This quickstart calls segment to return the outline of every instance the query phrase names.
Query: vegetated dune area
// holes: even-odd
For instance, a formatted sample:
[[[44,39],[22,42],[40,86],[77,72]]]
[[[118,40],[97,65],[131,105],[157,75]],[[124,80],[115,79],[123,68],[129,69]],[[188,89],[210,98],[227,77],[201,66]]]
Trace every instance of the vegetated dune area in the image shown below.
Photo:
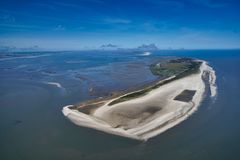
[[[165,77],[164,79],[138,90],[113,97],[109,97],[104,99],[82,103],[77,105],[70,105],[63,107],[62,113],[71,121],[77,125],[94,129],[108,133],[134,139],[145,141],[161,133],[183,121],[193,113],[201,103],[206,87],[210,88],[211,96],[215,96],[216,92],[216,87],[215,83],[216,79],[215,72],[205,61],[188,58],[179,58],[153,64],[150,67],[153,74]]]

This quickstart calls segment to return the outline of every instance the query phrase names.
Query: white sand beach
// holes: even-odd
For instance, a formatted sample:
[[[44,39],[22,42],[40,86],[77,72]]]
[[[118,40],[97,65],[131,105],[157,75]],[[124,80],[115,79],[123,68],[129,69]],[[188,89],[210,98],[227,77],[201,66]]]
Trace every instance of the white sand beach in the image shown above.
[[[200,67],[200,72],[167,83],[151,91],[143,96],[125,101],[117,104],[110,105],[108,104],[122,96],[110,100],[106,103],[95,110],[90,114],[86,114],[69,108],[71,105],[64,107],[62,111],[67,118],[77,125],[102,131],[108,133],[130,138],[145,141],[161,133],[183,121],[196,111],[202,100],[205,90],[205,84],[201,76],[207,75],[209,80],[211,96],[216,96],[216,84],[215,86],[216,78],[215,72],[204,60]],[[196,91],[191,101],[187,102],[175,100],[175,97],[181,94],[185,90],[189,90]]]

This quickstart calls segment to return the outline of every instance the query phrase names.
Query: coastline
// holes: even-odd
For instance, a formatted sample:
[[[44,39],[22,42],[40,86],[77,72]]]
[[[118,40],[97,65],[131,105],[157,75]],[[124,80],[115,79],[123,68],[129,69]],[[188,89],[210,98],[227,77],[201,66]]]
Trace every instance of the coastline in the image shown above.
[[[99,130],[104,132],[138,140],[142,140],[145,141],[155,136],[160,134],[178,124],[186,119],[195,112],[198,108],[203,98],[205,90],[205,84],[202,78],[205,73],[208,73],[208,77],[210,86],[210,91],[212,97],[216,95],[216,87],[215,83],[216,79],[215,71],[209,66],[206,61],[202,61],[199,73],[189,75],[180,79],[175,80],[157,88],[149,92],[147,95],[109,106],[108,104],[124,95],[118,97],[110,100],[105,104],[97,108],[92,114],[88,115],[78,111],[70,109],[71,105],[64,107],[62,111],[65,116],[70,120],[77,125],[94,129]],[[117,127],[115,123],[119,120],[125,124],[126,119],[116,118],[116,113],[125,113],[131,111],[127,108],[133,108],[135,113],[141,106],[144,110],[149,105],[158,105],[161,109],[160,111],[156,112],[156,114],[146,120],[142,123],[136,123],[142,119],[134,121],[127,123],[127,126],[121,127]],[[173,100],[176,96],[180,94],[184,89],[195,89],[197,93],[193,96],[192,101],[187,103]],[[164,106],[159,106],[160,102],[164,101],[155,101],[160,96],[165,99]]]

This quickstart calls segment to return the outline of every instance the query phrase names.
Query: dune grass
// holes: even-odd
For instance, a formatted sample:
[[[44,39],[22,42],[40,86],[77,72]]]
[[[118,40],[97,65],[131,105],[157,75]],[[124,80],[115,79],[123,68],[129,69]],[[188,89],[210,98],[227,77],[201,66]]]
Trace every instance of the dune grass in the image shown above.
[[[149,86],[145,88],[125,95],[109,103],[110,106],[118,103],[126,101],[132,99],[140,97],[145,95],[152,90],[157,88],[165,84],[175,80],[178,79],[182,78],[191,74],[197,73],[201,64],[201,62],[195,61],[193,59],[185,58],[181,58],[176,60],[171,60],[163,64],[161,64],[157,63],[150,66],[150,68],[152,72],[154,75],[163,76],[167,78],[174,76],[173,78],[161,81],[156,83],[156,84]]]

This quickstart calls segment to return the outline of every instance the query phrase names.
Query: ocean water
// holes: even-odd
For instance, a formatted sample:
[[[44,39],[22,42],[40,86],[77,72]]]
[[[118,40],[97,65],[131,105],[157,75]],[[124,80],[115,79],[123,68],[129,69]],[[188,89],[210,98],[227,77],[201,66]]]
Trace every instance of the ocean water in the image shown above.
[[[10,55],[1,53],[0,60],[0,160],[30,159],[39,160],[45,159],[76,160],[88,159],[93,160],[100,159],[104,160],[113,159],[119,160],[128,159],[152,160],[167,159],[189,160],[240,159],[240,100],[240,50],[184,50],[178,51],[171,50],[167,51],[156,51],[149,55],[138,52],[115,52],[105,51],[97,52],[91,51],[69,52],[18,53]],[[216,98],[206,97],[197,111],[185,121],[160,135],[144,143],[77,126],[66,119],[60,111],[64,105],[73,104],[98,97],[108,95],[115,91],[137,88],[156,79],[148,69],[148,65],[160,58],[176,57],[174,56],[199,58],[207,61],[216,70],[218,91]]]

